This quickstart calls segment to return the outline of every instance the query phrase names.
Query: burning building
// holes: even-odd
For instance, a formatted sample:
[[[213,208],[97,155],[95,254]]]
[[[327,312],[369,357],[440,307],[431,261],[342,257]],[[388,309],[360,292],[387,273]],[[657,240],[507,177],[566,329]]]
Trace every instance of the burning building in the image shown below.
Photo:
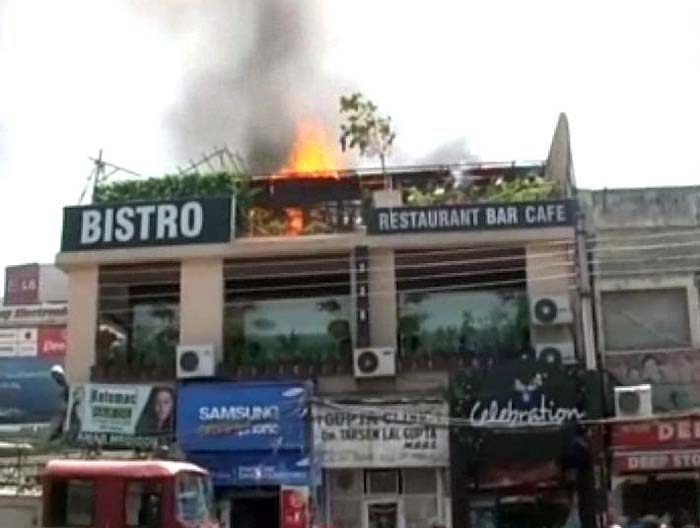
[[[581,398],[592,356],[580,329],[588,314],[579,297],[573,175],[566,119],[561,117],[546,161],[528,164],[510,163],[395,168],[385,170],[344,170],[316,126],[304,125],[287,161],[270,176],[252,179],[255,199],[201,196],[128,204],[112,219],[123,231],[97,241],[85,236],[86,217],[109,206],[66,208],[62,250],[56,261],[70,275],[68,375],[77,383],[173,384],[178,391],[175,441],[186,455],[212,471],[222,522],[235,526],[248,519],[264,526],[307,526],[312,522],[344,528],[372,525],[419,527],[432,517],[450,526],[494,516],[518,521],[523,515],[590,513],[592,461],[571,451],[590,437],[569,434],[576,420],[596,413]],[[126,237],[121,224],[138,213],[151,219],[144,236]],[[194,211],[187,224],[177,224],[174,212]],[[111,340],[99,340],[103,328],[111,328]],[[550,451],[526,449],[536,441]]]

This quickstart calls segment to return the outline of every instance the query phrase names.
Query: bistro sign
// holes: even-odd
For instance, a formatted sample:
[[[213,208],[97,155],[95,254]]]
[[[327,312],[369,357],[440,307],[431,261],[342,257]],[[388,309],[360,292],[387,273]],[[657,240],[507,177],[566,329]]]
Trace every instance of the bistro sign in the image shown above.
[[[75,251],[117,248],[228,242],[232,235],[232,217],[233,203],[231,197],[189,199],[70,207],[64,208],[62,251]]]
[[[575,202],[570,200],[491,204],[445,205],[421,207],[376,208],[371,211],[368,224],[368,234],[393,234],[431,232],[472,231],[503,229],[570,226],[574,224]]]

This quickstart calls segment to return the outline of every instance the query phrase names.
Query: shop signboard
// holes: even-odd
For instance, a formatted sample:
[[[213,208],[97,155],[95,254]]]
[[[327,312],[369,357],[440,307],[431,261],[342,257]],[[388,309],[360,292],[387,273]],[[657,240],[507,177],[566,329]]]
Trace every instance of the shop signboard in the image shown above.
[[[159,246],[205,243],[228,243],[232,237],[235,201],[230,197],[221,197],[180,199],[70,207],[64,208],[62,252],[116,248]]]
[[[464,232],[488,230],[574,226],[576,206],[575,200],[549,200],[533,202],[444,205],[417,207],[375,208],[370,211],[367,230],[368,234],[376,235],[439,232]]]
[[[628,452],[615,453],[613,459],[613,471],[617,474],[623,474],[668,471],[687,470],[692,470],[696,471],[700,469],[700,449],[692,450],[680,450],[637,452]]]
[[[62,390],[49,374],[52,366],[63,363],[63,356],[57,356],[52,358],[24,357],[0,358],[0,425],[6,426],[49,423],[63,412],[65,403],[62,394]]]
[[[39,304],[39,286],[40,268],[38,264],[24,264],[26,265],[8,266],[5,271],[5,284],[4,305],[16,305]]]
[[[396,467],[437,467],[449,465],[449,434],[447,424],[448,410],[446,402],[433,402],[394,403],[386,402],[367,404],[314,404],[313,411],[314,453],[322,467],[329,468]]]
[[[179,387],[177,418],[177,435],[179,444],[185,451],[234,452],[303,449],[306,445],[306,421],[309,391],[306,385],[298,383],[266,383],[262,384],[244,383],[212,382],[208,383],[185,383]]]
[[[679,449],[695,447],[700,448],[700,418],[690,417],[686,418],[655,420],[612,424],[612,445],[617,450],[652,450],[662,448],[668,448]]]
[[[69,440],[80,444],[96,442],[100,445],[126,447],[147,447],[172,440],[175,402],[174,388],[166,385],[87,384],[79,384],[71,387],[69,399],[66,426]]]
[[[43,325],[65,325],[68,314],[67,303],[52,303],[50,304],[44,304],[28,306],[12,306],[0,307],[0,327],[9,328],[29,327]]]

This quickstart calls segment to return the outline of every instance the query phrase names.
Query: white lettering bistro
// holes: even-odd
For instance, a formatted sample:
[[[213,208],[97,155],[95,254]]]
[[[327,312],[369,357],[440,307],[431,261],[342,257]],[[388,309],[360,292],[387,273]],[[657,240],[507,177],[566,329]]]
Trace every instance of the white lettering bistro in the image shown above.
[[[154,238],[158,240],[174,240],[182,237],[187,238],[196,238],[202,233],[204,216],[202,205],[195,201],[188,201],[179,206],[172,204],[144,205],[111,207],[103,209],[87,209],[82,211],[80,239],[81,244],[86,245],[101,243],[108,243],[113,241],[125,243],[137,240],[145,241]]]

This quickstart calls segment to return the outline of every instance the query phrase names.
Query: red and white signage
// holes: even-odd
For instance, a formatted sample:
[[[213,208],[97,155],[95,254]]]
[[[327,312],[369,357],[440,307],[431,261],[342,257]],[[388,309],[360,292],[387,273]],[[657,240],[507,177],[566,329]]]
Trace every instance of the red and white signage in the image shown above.
[[[280,524],[282,528],[308,528],[309,524],[309,488],[301,486],[282,486],[280,495],[281,505],[281,522]]]
[[[43,357],[48,356],[63,356],[66,354],[67,346],[67,331],[65,326],[44,326],[46,327],[39,327],[37,344],[38,348],[38,355]]]
[[[695,470],[700,469],[700,450],[672,450],[670,451],[657,451],[626,453],[625,452],[615,453],[613,460],[613,469],[615,473],[619,474],[682,470]]]
[[[658,420],[643,422],[620,424],[613,424],[612,429],[612,445],[616,451],[631,450],[668,448],[679,449],[694,447],[700,447],[700,418],[689,418],[685,419]]]

